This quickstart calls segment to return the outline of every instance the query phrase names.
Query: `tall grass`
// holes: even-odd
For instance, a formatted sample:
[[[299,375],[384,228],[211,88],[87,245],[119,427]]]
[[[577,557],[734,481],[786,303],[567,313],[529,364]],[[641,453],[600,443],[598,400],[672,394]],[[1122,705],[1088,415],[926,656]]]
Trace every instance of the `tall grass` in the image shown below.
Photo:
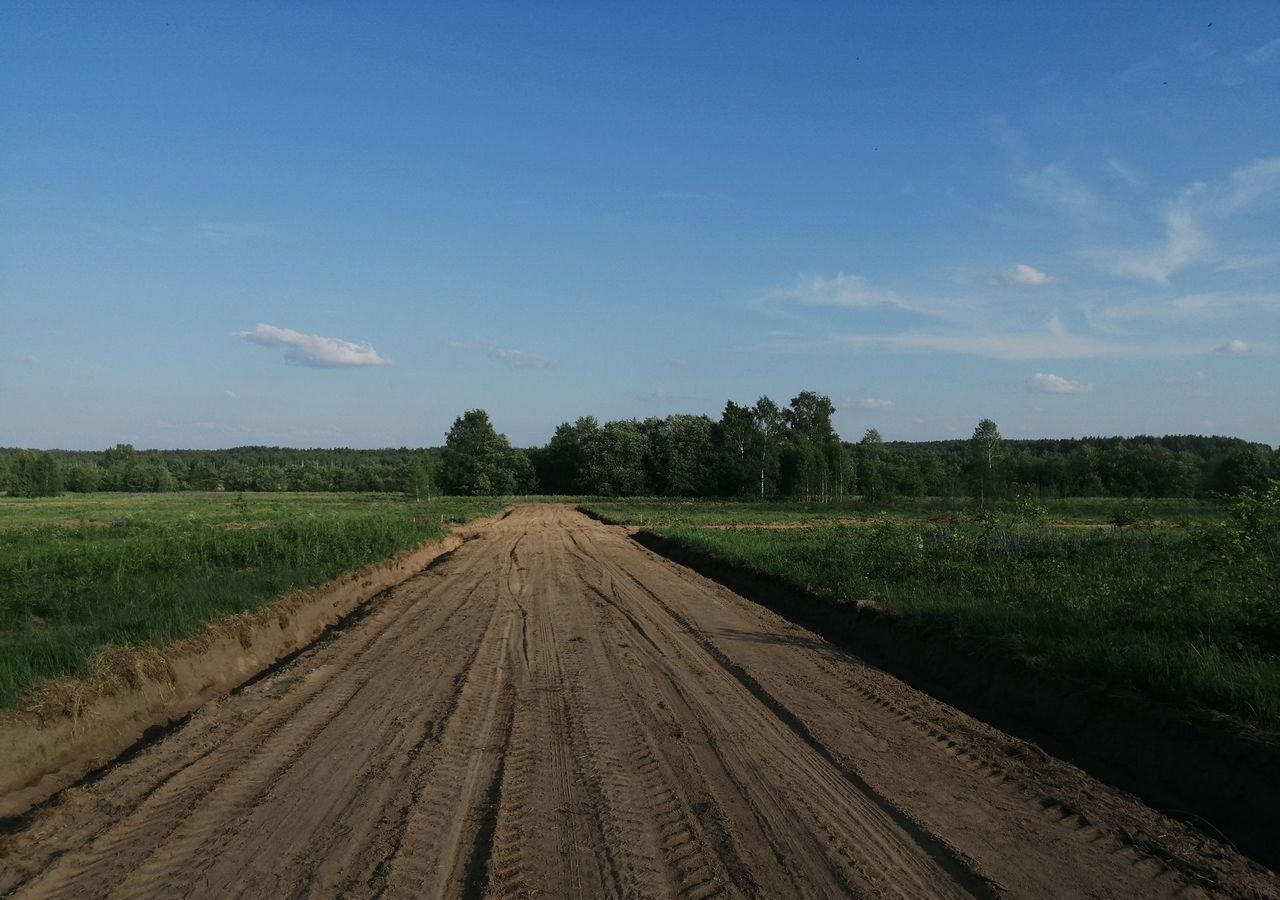
[[[1068,531],[991,520],[933,527],[899,524],[886,517],[869,527],[825,526],[794,530],[675,528],[662,532],[684,544],[839,600],[867,599],[917,622],[1004,641],[1023,653],[1047,658],[1064,669],[1178,704],[1208,707],[1273,730],[1280,730],[1280,600],[1275,579],[1276,559],[1249,562],[1224,550],[1223,531],[1211,529],[1124,529]],[[1279,553],[1272,540],[1264,552]]]
[[[93,655],[105,645],[158,646],[192,635],[218,619],[257,609],[284,592],[317,585],[443,534],[446,525],[498,508],[492,502],[461,500],[417,504],[386,497],[334,496],[195,497],[174,495],[157,498],[93,497],[78,501],[74,511],[55,501],[26,501],[10,516],[11,504],[0,507],[0,708],[13,708],[42,678],[89,675]]]

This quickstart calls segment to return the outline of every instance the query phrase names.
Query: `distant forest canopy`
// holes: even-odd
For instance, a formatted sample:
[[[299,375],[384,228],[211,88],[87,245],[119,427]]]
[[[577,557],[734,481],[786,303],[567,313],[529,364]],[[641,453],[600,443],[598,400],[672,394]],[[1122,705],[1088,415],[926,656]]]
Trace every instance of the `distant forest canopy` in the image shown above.
[[[849,497],[934,496],[1004,497],[1019,493],[1035,496],[1201,497],[1232,495],[1244,488],[1260,489],[1280,475],[1280,451],[1236,438],[1187,435],[1027,440],[1004,439],[994,421],[982,419],[969,439],[917,442],[886,441],[872,428],[855,443],[842,440],[833,429],[834,406],[826,396],[804,391],[783,407],[764,397],[751,406],[728,402],[719,420],[696,414],[600,423],[590,416],[561,424],[545,447],[515,448],[494,428],[484,410],[469,410],[455,421],[443,447],[370,450],[243,447],[220,450],[138,450],[124,443],[103,451],[37,451],[0,447],[0,488],[12,496],[49,496],[65,492],[278,491],[402,492],[424,500],[436,494],[549,494],[625,496],[730,497],[827,501]]]

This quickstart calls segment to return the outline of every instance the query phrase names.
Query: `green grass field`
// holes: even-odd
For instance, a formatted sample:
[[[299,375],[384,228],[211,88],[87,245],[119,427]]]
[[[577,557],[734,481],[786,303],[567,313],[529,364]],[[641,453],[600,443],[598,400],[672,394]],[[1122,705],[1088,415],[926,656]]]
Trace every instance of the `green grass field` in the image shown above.
[[[583,506],[611,520],[642,527],[814,523],[848,519],[866,520],[884,513],[897,520],[924,523],[939,518],[974,513],[974,502],[966,498],[894,498],[877,502],[860,498],[830,503],[765,502],[664,499],[600,499],[584,501]],[[1148,521],[1164,525],[1204,524],[1222,521],[1226,512],[1220,503],[1187,499],[1133,500],[1102,498],[1071,498],[1039,502],[1047,522],[1080,525],[1106,525],[1119,518]],[[1013,499],[989,503],[989,510],[996,514],[1016,515],[1021,504]]]
[[[34,500],[0,498],[0,708],[14,708],[44,678],[89,675],[94,654],[106,645],[158,646],[193,635],[215,620],[259,608],[284,592],[319,585],[340,575],[442,535],[450,524],[499,511],[499,501],[458,498],[416,503],[385,495],[299,494],[98,494]]]
[[[1045,522],[1064,517],[1061,507],[1030,522],[1013,515],[961,515],[931,525],[903,521],[901,506],[865,525],[822,524],[842,514],[792,506],[612,502],[587,505],[612,520],[651,527],[685,545],[760,572],[779,576],[798,587],[841,600],[869,600],[918,622],[1005,641],[1022,652],[1049,659],[1062,669],[1168,701],[1218,710],[1271,730],[1280,730],[1280,548],[1275,508],[1243,517],[1223,508],[1188,509],[1184,527],[1054,528]],[[1107,521],[1120,506],[1113,500],[1063,503],[1071,522]],[[783,530],[749,527],[713,528],[706,525],[807,521],[818,524]],[[1155,504],[1149,518],[1163,518],[1183,504]]]

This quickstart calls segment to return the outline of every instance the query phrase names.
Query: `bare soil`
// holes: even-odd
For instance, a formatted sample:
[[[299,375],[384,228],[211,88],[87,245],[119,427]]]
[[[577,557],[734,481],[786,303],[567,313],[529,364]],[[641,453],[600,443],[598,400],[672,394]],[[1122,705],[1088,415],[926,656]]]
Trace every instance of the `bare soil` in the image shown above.
[[[725,588],[640,547],[620,528],[603,525],[565,507],[520,507],[426,571],[373,601],[365,615],[228,697],[207,704],[169,734],[33,813],[0,840],[0,891],[23,897],[583,897],[1280,897],[1276,875],[1028,744],[980,723]]]

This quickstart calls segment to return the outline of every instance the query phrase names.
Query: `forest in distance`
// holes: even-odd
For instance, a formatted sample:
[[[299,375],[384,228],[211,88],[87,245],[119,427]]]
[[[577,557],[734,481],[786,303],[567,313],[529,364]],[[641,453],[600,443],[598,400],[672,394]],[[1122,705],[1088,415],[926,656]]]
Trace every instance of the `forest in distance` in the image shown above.
[[[1039,498],[1087,497],[1202,498],[1234,495],[1246,488],[1260,490],[1280,474],[1280,450],[1232,437],[1186,435],[1020,440],[1002,438],[997,423],[983,418],[969,438],[921,442],[886,441],[876,429],[868,429],[856,443],[842,439],[833,428],[834,404],[825,395],[802,391],[784,407],[764,396],[751,406],[728,401],[719,419],[685,414],[604,422],[588,415],[560,425],[544,447],[514,448],[483,410],[468,410],[453,423],[443,447],[363,450],[248,446],[217,450],[140,450],[123,443],[102,451],[0,449],[0,489],[12,496],[49,496],[69,492],[123,491],[128,492],[220,491],[401,492],[421,499],[436,495],[558,495],[708,497],[826,501],[854,497],[1002,497],[1025,494]]]

